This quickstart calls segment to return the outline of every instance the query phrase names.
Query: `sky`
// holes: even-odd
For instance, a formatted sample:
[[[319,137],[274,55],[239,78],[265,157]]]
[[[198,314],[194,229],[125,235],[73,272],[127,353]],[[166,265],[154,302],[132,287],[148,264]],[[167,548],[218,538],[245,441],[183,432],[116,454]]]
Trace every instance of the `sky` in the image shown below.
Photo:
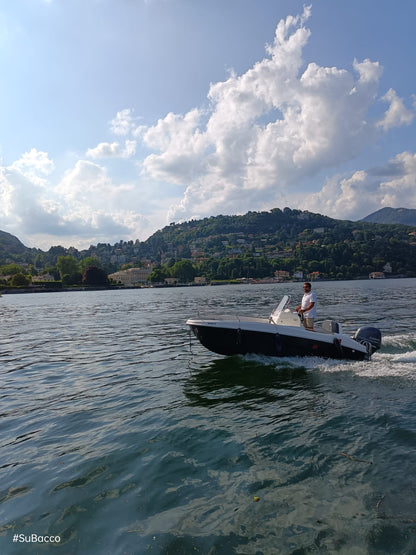
[[[82,249],[101,243],[144,239],[171,222],[286,207],[321,213],[335,218],[357,220],[385,206],[416,208],[416,34],[412,25],[416,18],[415,0],[315,0],[309,3],[292,0],[13,0],[0,0],[0,229],[18,237],[27,246],[45,250],[57,245]]]

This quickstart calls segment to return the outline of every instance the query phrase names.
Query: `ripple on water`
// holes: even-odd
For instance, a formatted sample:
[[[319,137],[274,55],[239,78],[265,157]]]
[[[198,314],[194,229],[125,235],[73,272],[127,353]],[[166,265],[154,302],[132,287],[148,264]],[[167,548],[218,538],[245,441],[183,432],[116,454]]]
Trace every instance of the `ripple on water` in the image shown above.
[[[203,552],[232,553],[281,552],[366,553],[415,551],[416,498],[413,484],[415,439],[414,366],[415,341],[407,322],[400,327],[402,305],[399,297],[408,298],[407,285],[400,293],[397,281],[387,317],[378,321],[384,332],[383,348],[368,364],[312,358],[219,357],[190,342],[184,322],[200,306],[242,310],[250,314],[266,311],[282,293],[297,294],[297,284],[267,287],[205,288],[16,296],[4,296],[1,303],[2,333],[0,337],[1,375],[0,441],[1,446],[0,551],[10,552],[12,533],[61,534],[64,551],[74,553],[178,553]],[[359,317],[376,312],[376,299],[368,288],[377,287],[377,302],[389,303],[390,284],[346,284],[342,287],[353,308],[344,308],[346,325],[355,328]],[[339,284],[316,284],[322,312],[327,308],[329,317],[339,309]]]

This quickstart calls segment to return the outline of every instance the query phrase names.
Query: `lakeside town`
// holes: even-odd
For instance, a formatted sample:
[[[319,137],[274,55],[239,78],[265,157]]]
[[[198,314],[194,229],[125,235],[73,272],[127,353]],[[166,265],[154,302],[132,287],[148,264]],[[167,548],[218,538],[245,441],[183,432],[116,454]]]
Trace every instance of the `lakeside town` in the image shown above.
[[[173,222],[144,241],[121,241],[115,245],[99,244],[83,251],[59,246],[51,247],[48,252],[25,247],[17,238],[0,231],[0,291],[77,289],[87,287],[166,287],[184,285],[214,285],[224,283],[279,283],[293,281],[376,279],[416,276],[416,230],[414,226],[399,224],[383,224],[335,220],[319,214],[285,208],[284,210],[274,209],[268,212],[250,212],[243,216],[220,216],[177,224]]]

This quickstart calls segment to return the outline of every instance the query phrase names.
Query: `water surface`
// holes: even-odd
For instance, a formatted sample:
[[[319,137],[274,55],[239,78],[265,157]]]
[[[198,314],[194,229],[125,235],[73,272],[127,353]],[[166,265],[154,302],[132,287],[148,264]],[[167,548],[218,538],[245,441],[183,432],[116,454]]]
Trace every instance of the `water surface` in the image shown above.
[[[0,340],[1,403],[0,408],[0,553],[167,553],[172,554],[335,553],[416,553],[416,418],[416,358],[415,315],[409,311],[409,300],[414,298],[416,279],[316,283],[319,317],[339,319],[351,335],[362,324],[372,324],[382,329],[384,345],[370,362],[347,362],[310,358],[224,357],[208,352],[190,336],[184,322],[200,309],[267,316],[284,293],[293,295],[293,307],[300,302],[302,284],[257,285],[15,295],[4,295],[0,300],[1,335]],[[13,542],[14,534],[60,535],[59,547]]]

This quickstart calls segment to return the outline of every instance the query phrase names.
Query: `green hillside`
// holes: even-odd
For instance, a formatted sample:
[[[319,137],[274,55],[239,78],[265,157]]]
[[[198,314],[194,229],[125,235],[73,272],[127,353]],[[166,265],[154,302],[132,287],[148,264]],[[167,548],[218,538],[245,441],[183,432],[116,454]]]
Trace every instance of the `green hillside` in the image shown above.
[[[0,262],[5,264],[6,260],[15,261],[30,262],[33,257],[34,250],[26,247],[23,244],[18,238],[4,231],[0,231]]]
[[[205,275],[211,279],[229,279],[247,277],[270,277],[277,271],[287,272],[291,276],[298,271],[330,279],[367,277],[372,272],[384,272],[393,275],[416,275],[416,229],[410,226],[378,224],[337,220],[322,215],[285,208],[284,210],[274,209],[269,212],[251,212],[242,216],[219,216],[177,224],[172,224],[157,232],[145,242],[140,244],[140,256],[152,261],[159,261],[166,272],[175,261],[185,258],[192,261],[198,275]]]
[[[239,216],[219,216],[169,225],[155,233],[145,241],[121,241],[113,245],[99,244],[83,251],[55,246],[44,252],[37,249],[28,249],[18,239],[7,233],[0,232],[0,266],[11,260],[20,263],[33,264],[39,271],[47,267],[52,270],[60,256],[69,256],[80,262],[90,256],[97,258],[104,269],[109,273],[124,267],[141,266],[154,267],[156,272],[153,277],[155,281],[168,277],[186,276],[190,281],[195,276],[203,276],[212,280],[273,277],[279,271],[289,278],[298,273],[316,278],[333,279],[350,279],[368,276],[372,272],[381,272],[393,276],[416,276],[416,227],[397,224],[382,224],[337,220],[318,214],[286,208],[260,212],[252,212]]]

